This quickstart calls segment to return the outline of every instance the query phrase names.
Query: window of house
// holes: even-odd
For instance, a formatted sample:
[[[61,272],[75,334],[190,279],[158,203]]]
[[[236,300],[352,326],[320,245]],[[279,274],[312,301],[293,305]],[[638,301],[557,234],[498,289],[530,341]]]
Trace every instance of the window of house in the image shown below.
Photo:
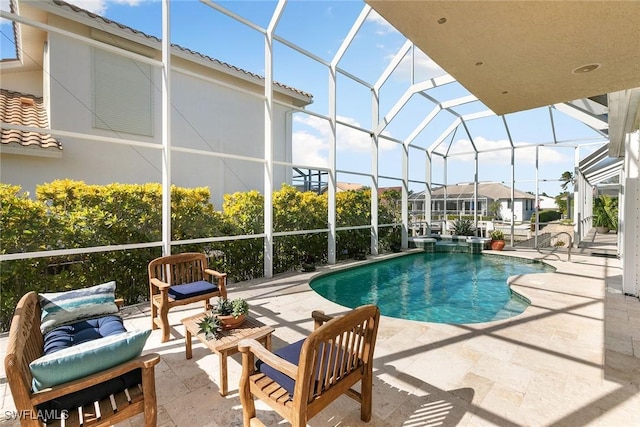
[[[97,128],[148,136],[153,136],[153,99],[151,66],[137,62],[133,60],[98,49],[94,49],[93,86],[93,97],[94,109],[93,126]]]

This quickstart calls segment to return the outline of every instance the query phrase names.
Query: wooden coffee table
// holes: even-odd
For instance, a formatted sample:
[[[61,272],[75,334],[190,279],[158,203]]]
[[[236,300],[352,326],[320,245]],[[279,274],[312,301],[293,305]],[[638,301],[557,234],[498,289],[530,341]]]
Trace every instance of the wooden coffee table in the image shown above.
[[[225,396],[228,390],[227,357],[238,352],[238,344],[240,340],[247,338],[254,339],[260,342],[269,350],[271,350],[271,337],[274,329],[247,315],[245,322],[239,328],[227,330],[223,330],[216,339],[207,340],[204,333],[198,333],[199,328],[198,325],[203,319],[207,313],[203,312],[181,320],[185,328],[185,345],[186,359],[192,358],[192,335],[194,335],[213,352],[219,355],[220,365],[220,395]]]

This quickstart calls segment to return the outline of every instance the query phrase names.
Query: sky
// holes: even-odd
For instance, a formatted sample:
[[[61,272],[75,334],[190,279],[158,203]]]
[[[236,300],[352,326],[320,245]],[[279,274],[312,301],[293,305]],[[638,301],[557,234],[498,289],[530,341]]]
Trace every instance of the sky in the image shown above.
[[[174,43],[260,75],[264,75],[264,41],[260,33],[196,0],[173,0],[171,4],[171,38]],[[327,62],[332,60],[365,5],[359,0],[323,1],[292,0],[288,2],[276,29],[276,34]],[[508,136],[501,118],[496,116],[468,122],[467,130],[460,128],[446,139],[436,151],[465,154],[450,157],[446,167],[448,184],[473,181],[475,169],[470,138],[486,152],[480,154],[479,181],[501,181],[511,185],[510,150],[496,150],[509,145]],[[375,83],[407,40],[376,13],[372,11],[339,64],[340,68],[371,84]],[[274,45],[274,80],[312,94],[315,100],[306,109],[325,116],[329,115],[329,77],[327,67],[277,41]],[[66,0],[82,8],[151,35],[162,37],[162,13],[160,0]],[[330,129],[326,120],[312,115],[296,113],[293,120],[293,161],[302,165],[327,166]],[[433,100],[441,101],[470,95],[463,86],[457,82],[427,91],[428,97],[415,95],[385,129],[384,134],[403,142],[436,106]],[[380,90],[380,116],[385,117],[412,82],[418,82],[445,74],[443,70],[425,54],[415,49],[413,69],[408,54]],[[338,74],[337,116],[339,120],[357,127],[372,129],[371,90],[342,74]],[[521,148],[536,143],[553,141],[553,134],[548,109],[544,108],[506,115],[506,120],[515,145]],[[338,125],[337,168],[353,170],[361,174],[372,173],[369,133]],[[538,148],[538,191],[553,196],[561,192],[559,178],[564,170],[574,171],[575,148],[569,147],[545,147]],[[216,3],[263,28],[267,27],[277,3],[273,1],[237,0]],[[516,189],[535,192],[536,167],[536,148],[516,149]],[[576,120],[554,111],[554,127],[558,139],[596,138],[597,134]],[[397,177],[402,152],[398,144],[382,139],[379,145],[379,174]],[[443,110],[412,143],[426,149],[441,136],[455,118],[454,114]],[[425,181],[424,154],[412,148],[408,179]],[[0,40],[3,59],[14,54],[11,25],[2,19]],[[434,183],[445,183],[444,163],[439,156],[433,156],[432,179]],[[453,108],[457,114],[468,114],[485,110],[484,104],[478,101]],[[360,175],[339,173],[338,181],[372,184],[369,179]],[[378,186],[398,186],[400,181],[382,178]],[[581,157],[598,147],[590,145],[580,149]],[[8,0],[0,0],[2,10],[8,10]],[[410,189],[420,191],[424,186],[411,184]]]

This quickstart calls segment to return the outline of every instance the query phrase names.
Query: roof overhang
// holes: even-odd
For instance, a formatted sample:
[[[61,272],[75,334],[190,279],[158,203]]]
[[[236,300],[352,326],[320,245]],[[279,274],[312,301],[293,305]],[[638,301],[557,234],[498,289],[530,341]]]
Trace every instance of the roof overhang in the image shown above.
[[[640,87],[640,9],[640,2],[583,1],[579,2],[481,1],[409,1],[365,0],[376,11],[492,110],[499,115]],[[592,64],[597,68],[589,72]]]
[[[578,168],[583,176],[591,185],[595,185],[599,183],[607,180],[615,176],[619,175],[624,163],[624,159],[610,156],[608,145],[604,145],[583,159],[579,163]]]

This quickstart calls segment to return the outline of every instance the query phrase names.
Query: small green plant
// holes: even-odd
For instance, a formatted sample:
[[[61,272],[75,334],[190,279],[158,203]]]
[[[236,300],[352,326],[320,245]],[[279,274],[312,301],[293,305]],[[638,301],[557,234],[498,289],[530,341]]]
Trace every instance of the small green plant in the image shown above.
[[[452,225],[452,231],[454,235],[463,236],[473,236],[475,233],[475,228],[472,220],[468,219],[456,219]]]
[[[242,315],[248,314],[249,310],[249,305],[245,300],[241,298],[237,298],[233,300],[230,300],[226,298],[219,298],[217,305],[213,309],[213,315],[227,316],[231,315],[236,318]]]
[[[206,315],[201,322],[197,323],[199,328],[198,333],[204,333],[207,340],[215,339],[222,330],[223,328],[221,321],[213,314],[209,315]]]
[[[500,230],[493,230],[490,234],[491,239],[494,240],[504,240],[504,233]]]
[[[554,244],[554,247],[563,247],[565,246],[565,242],[561,240],[557,240]]]
[[[244,315],[248,314],[249,310],[249,306],[247,302],[243,299],[241,298],[237,298],[232,301],[232,315],[237,318],[239,316],[244,314]]]

